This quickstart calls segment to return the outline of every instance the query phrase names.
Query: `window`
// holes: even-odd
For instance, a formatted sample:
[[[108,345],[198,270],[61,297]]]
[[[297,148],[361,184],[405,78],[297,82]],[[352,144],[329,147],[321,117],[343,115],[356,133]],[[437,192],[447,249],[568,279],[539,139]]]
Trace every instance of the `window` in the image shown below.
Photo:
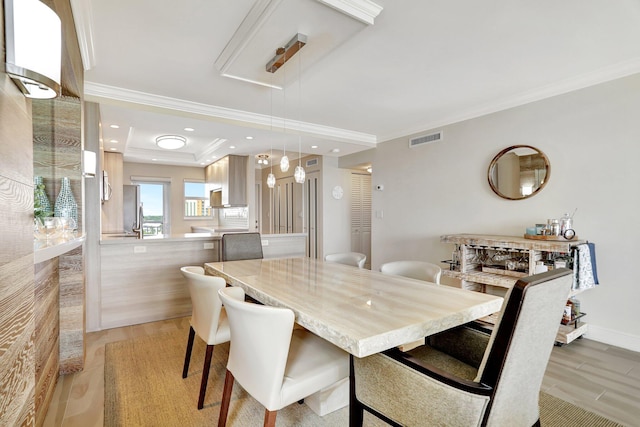
[[[210,200],[209,196],[212,185],[208,184],[203,181],[193,180],[184,180],[184,219],[195,219],[199,218],[206,219],[210,219],[213,215],[213,210],[210,205]]]
[[[166,234],[170,234],[170,178],[144,177],[132,176],[131,179],[132,184],[140,186],[140,199],[143,209],[142,228],[144,236]]]

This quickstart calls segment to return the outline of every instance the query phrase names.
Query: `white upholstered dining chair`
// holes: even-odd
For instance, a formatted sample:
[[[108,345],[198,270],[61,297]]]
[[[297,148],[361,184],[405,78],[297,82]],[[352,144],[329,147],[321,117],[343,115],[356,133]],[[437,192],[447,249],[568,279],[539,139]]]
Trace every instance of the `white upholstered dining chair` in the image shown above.
[[[277,411],[349,376],[349,358],[347,353],[325,340],[304,329],[294,329],[294,313],[289,309],[244,302],[244,290],[235,286],[219,290],[220,297],[227,310],[231,331],[231,340],[218,426],[223,427],[226,423],[234,380],[239,382],[243,389],[265,407],[264,426],[275,426]]]
[[[439,266],[431,263],[421,261],[407,260],[402,260],[385,263],[381,265],[380,270],[383,274],[396,275],[415,279],[436,284],[440,284],[440,281],[442,270]],[[399,346],[402,351],[407,351],[424,344],[424,339],[418,340]]]
[[[498,320],[491,335],[471,324],[428,337],[428,343],[407,353],[394,349],[363,358],[353,358],[354,370],[350,408],[351,425],[362,426],[363,409],[395,426],[500,426],[527,427],[540,425],[538,400],[541,384],[573,280],[570,269],[557,269],[552,271],[520,279],[508,292]]]
[[[438,266],[434,264],[422,261],[404,260],[385,263],[381,265],[380,270],[383,274],[397,275],[416,279],[433,283],[440,284],[442,269]]]
[[[364,254],[356,252],[346,252],[344,253],[337,253],[329,254],[325,256],[325,261],[330,262],[340,263],[341,264],[355,266],[361,269],[364,268],[367,256]]]
[[[181,268],[181,272],[186,279],[192,303],[192,315],[190,321],[190,328],[183,369],[182,379],[187,377],[194,340],[196,333],[207,345],[197,408],[203,408],[211,362],[214,346],[230,340],[230,329],[225,310],[218,295],[218,290],[226,286],[225,280],[219,277],[205,275],[203,267],[193,266],[186,266]]]

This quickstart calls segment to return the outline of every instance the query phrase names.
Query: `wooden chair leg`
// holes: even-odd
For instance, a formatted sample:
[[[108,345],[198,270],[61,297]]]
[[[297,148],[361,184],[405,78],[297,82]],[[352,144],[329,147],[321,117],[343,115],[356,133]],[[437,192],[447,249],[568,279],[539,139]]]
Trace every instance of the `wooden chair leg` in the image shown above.
[[[195,334],[195,330],[190,325],[190,328],[187,346],[182,376],[182,378],[186,378],[188,375],[188,371],[194,340]]]
[[[277,414],[277,411],[270,411],[266,409],[265,410],[264,427],[275,427],[276,418]]]
[[[220,406],[220,411],[219,416],[218,427],[225,427],[229,409],[231,396],[232,391],[234,382],[234,378],[232,374],[229,370],[226,370],[225,380],[223,388],[223,393]]]
[[[214,345],[207,345],[206,353],[205,358],[203,369],[200,391],[198,403],[198,410],[203,408],[206,391],[211,362]]]

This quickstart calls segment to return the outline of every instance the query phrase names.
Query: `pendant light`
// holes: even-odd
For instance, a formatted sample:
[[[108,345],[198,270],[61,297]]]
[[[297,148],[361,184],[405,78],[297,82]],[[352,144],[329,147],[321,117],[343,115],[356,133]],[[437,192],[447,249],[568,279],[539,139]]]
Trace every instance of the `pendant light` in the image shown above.
[[[304,184],[306,174],[304,169],[301,165],[301,142],[302,136],[299,132],[299,139],[298,137],[299,147],[299,162],[295,169],[294,174],[294,178],[295,182],[300,184]],[[299,52],[298,57],[298,70],[299,94],[298,120],[301,121],[301,98],[302,100],[301,91],[301,55]]]
[[[286,154],[286,83],[287,85],[286,76],[286,67],[283,67],[284,71],[283,72],[283,128],[284,137],[283,154],[280,163],[280,168],[282,172],[287,172],[289,168],[289,160]],[[287,60],[286,55],[286,50],[282,48],[284,55],[284,62],[286,63]]]

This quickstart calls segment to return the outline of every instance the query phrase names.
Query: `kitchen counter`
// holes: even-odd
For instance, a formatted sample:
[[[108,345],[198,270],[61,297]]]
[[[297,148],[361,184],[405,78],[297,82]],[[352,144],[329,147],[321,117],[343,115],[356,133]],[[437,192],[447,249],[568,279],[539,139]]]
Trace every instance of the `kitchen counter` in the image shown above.
[[[99,288],[93,292],[100,296],[97,306],[99,322],[88,326],[88,330],[92,331],[187,316],[191,313],[191,303],[187,287],[179,267],[191,265],[202,266],[206,263],[220,261],[221,238],[224,232],[213,233],[192,233],[150,236],[143,238],[103,235],[100,244],[100,254],[101,264]],[[293,233],[291,234],[265,234],[261,235],[264,258],[281,258],[304,257],[306,248],[306,233]]]
[[[184,233],[182,234],[167,234],[147,236],[141,239],[134,236],[124,236],[120,234],[115,235],[103,234],[100,243],[101,245],[118,244],[135,244],[160,242],[177,241],[220,240],[223,233]]]

